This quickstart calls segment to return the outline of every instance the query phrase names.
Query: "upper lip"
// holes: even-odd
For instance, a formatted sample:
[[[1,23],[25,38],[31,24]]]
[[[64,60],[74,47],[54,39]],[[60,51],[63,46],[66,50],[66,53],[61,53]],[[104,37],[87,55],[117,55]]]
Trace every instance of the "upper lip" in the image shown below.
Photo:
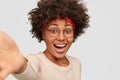
[[[61,48],[66,47],[67,44],[54,44],[55,47]]]

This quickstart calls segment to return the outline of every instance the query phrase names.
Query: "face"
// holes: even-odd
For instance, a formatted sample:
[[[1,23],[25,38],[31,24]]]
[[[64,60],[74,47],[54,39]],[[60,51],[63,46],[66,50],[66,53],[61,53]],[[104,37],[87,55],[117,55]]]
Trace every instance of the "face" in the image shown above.
[[[73,42],[74,36],[74,34],[73,25],[65,20],[57,19],[52,21],[51,21],[47,28],[45,30],[43,34],[43,37],[46,44],[46,48],[45,52],[44,52],[47,57],[51,59],[55,59],[64,58],[68,50]]]

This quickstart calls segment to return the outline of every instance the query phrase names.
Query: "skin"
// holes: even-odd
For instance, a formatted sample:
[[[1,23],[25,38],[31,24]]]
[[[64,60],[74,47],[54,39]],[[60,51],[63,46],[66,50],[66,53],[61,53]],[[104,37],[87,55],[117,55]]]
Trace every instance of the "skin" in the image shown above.
[[[1,31],[0,32],[0,80],[4,80],[10,73],[15,73],[13,72],[19,73],[23,72],[25,69],[27,65],[27,61],[26,60],[19,50],[14,40],[5,33]]]
[[[49,24],[48,29],[51,28],[56,28],[60,30],[61,31],[58,36],[54,37],[52,37],[50,36],[48,31],[46,29],[43,35],[45,42],[47,47],[44,53],[45,53],[46,57],[53,62],[61,66],[67,66],[69,63],[65,56],[68,50],[73,42],[74,36],[70,37],[71,38],[66,38],[64,34],[63,35],[63,30],[67,28],[72,29],[73,29],[73,25],[72,24],[68,22],[66,24],[66,21],[64,20],[57,19],[53,21]],[[65,45],[65,47],[61,49],[55,47],[54,45]]]
[[[61,66],[65,66],[69,65],[69,61],[67,60],[65,56],[68,50],[73,42],[74,34],[72,37],[68,38],[67,39],[63,33],[63,30],[67,28],[72,28],[70,29],[74,28],[72,27],[73,25],[69,23],[64,20],[61,20],[57,19],[53,21],[52,21],[47,28],[49,28],[53,27],[57,28],[61,31],[59,35],[56,37],[52,37],[50,36],[48,30],[47,32],[46,28],[43,34],[43,37],[46,44],[46,50],[44,52],[45,56],[50,60],[56,64]],[[25,57],[23,56],[18,47],[15,41],[8,35],[4,32],[0,31],[0,80],[4,80],[9,74],[14,73],[20,73],[24,71],[26,69],[27,65],[27,61]],[[61,49],[56,48],[54,45],[64,45],[65,43],[65,47]]]

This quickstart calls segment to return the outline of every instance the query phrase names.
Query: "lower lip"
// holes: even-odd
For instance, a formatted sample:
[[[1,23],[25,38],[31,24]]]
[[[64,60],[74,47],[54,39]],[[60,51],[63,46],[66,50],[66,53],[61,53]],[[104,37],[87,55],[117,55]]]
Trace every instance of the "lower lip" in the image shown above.
[[[65,52],[65,48],[59,48],[61,49],[57,48],[56,47],[56,51],[59,53],[64,53]]]

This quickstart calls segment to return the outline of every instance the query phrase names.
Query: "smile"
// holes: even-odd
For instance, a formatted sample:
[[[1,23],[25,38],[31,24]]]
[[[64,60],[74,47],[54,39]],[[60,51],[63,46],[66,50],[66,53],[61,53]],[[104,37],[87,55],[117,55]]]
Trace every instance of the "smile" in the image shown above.
[[[67,44],[55,44],[53,45],[57,48],[65,48]]]

